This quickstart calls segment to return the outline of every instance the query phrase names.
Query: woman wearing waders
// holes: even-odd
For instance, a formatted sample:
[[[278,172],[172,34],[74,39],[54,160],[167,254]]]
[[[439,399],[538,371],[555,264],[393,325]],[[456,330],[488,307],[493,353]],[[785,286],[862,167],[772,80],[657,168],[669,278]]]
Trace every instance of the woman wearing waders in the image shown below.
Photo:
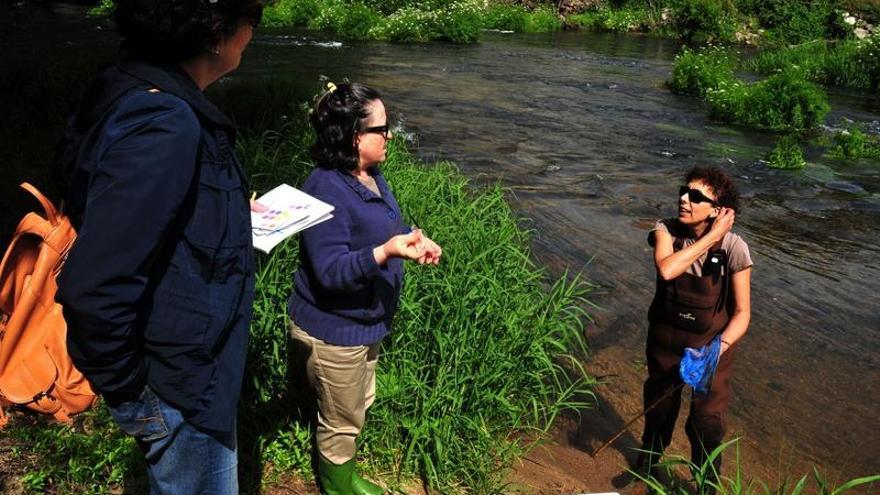
[[[717,167],[694,167],[688,174],[678,193],[678,217],[658,221],[649,236],[649,244],[653,246],[657,275],[656,292],[650,309],[646,355],[649,375],[644,385],[644,403],[647,414],[638,465],[640,469],[651,469],[670,442],[681,403],[681,380],[679,367],[685,348],[701,348],[720,333],[720,359],[708,394],[694,396],[686,424],[686,432],[691,445],[691,459],[694,465],[703,466],[708,454],[721,444],[725,433],[725,416],[731,394],[730,383],[733,361],[737,345],[746,332],[750,321],[750,279],[752,262],[745,241],[731,231],[738,208],[738,192],[730,177]],[[720,455],[707,471],[717,477],[720,472]]]

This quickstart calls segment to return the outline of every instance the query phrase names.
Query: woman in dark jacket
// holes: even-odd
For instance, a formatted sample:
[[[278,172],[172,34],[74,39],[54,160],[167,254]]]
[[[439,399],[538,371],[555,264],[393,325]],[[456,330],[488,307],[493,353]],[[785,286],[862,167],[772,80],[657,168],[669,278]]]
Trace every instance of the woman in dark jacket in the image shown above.
[[[201,94],[206,87],[237,67],[261,15],[262,4],[256,0],[116,0],[114,17],[123,41],[120,60],[95,78],[69,123],[59,149],[57,172],[66,190],[66,205],[79,235],[59,279],[58,301],[63,305],[68,328],[68,348],[75,363],[106,401],[118,425],[136,439],[146,457],[151,494],[237,493],[235,413],[241,387],[253,295],[253,264],[247,186],[234,150],[235,134],[231,121]]]
[[[303,231],[300,248],[300,267],[295,276],[295,286],[289,302],[292,335],[317,403],[317,449],[319,454],[318,475],[323,493],[336,495],[385,493],[383,489],[357,475],[355,471],[356,441],[375,396],[375,373],[380,342],[390,330],[403,282],[403,260],[408,259],[422,263],[437,264],[442,250],[419,230],[411,231],[404,223],[396,200],[377,165],[385,160],[386,144],[391,135],[383,102],[378,92],[361,84],[328,85],[328,90],[320,97],[310,117],[317,136],[311,152],[318,166],[304,183],[304,191],[334,206],[333,219]]]
[[[647,413],[639,465],[649,469],[670,442],[681,402],[679,366],[686,347],[699,348],[720,337],[720,358],[708,395],[694,395],[685,429],[691,444],[691,461],[701,467],[709,454],[721,444],[726,430],[724,418],[730,399],[730,379],[734,354],[737,344],[747,331],[750,320],[750,282],[752,261],[745,240],[731,232],[738,207],[738,192],[730,177],[716,167],[695,167],[687,175],[678,192],[678,217],[658,221],[648,238],[654,249],[654,259],[657,271],[657,288],[649,313],[649,329],[646,353],[649,375],[644,385],[644,401],[646,409],[656,403],[656,407]],[[719,455],[712,469],[719,475],[720,461]]]

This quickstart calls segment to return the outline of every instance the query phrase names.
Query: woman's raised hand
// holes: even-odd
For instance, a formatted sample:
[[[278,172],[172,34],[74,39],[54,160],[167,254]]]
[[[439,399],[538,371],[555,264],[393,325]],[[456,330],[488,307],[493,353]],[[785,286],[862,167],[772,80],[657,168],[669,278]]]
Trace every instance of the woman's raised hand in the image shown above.
[[[714,220],[710,228],[709,233],[715,237],[716,241],[720,241],[724,236],[728,232],[732,229],[735,221],[735,214],[734,209],[723,207],[719,215]]]

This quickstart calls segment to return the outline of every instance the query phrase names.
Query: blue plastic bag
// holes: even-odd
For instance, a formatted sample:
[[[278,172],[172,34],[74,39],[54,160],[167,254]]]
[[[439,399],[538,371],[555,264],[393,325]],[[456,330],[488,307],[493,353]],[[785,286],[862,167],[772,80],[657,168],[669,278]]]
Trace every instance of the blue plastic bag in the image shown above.
[[[690,348],[685,348],[684,356],[681,360],[679,372],[682,379],[685,383],[693,388],[695,394],[700,395],[704,395],[708,394],[711,388],[711,384],[717,367],[720,355],[721,340],[721,336],[719,333],[710,343],[698,349]]]

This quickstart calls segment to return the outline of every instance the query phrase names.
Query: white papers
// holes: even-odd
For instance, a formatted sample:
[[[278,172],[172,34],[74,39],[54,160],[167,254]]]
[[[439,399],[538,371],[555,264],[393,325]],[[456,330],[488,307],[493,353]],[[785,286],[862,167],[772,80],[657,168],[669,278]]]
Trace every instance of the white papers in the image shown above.
[[[314,225],[332,218],[332,212],[334,207],[286,184],[282,184],[256,200],[268,209],[263,212],[257,212],[251,211],[252,231],[253,244],[255,248],[268,254],[279,243],[290,236]]]

